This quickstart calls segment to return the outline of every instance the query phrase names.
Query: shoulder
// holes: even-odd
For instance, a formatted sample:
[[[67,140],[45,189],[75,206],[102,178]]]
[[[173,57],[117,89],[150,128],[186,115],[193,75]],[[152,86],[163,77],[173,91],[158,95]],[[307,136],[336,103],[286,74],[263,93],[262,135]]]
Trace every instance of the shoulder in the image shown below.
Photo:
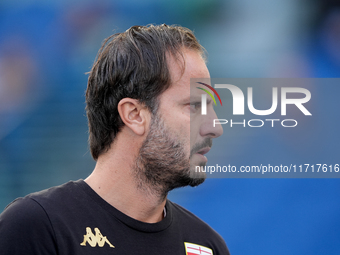
[[[0,250],[6,254],[43,254],[47,252],[53,255],[56,247],[54,231],[50,222],[49,218],[44,209],[40,204],[28,197],[17,199],[7,206],[3,213],[0,214]]]
[[[199,230],[213,232],[214,234],[218,234],[216,231],[211,228],[208,224],[192,213],[186,209],[179,205],[173,202],[169,201],[169,205],[170,204],[172,208],[172,212],[175,218],[185,225],[191,225],[196,227],[194,228]]]
[[[10,203],[0,215],[0,250],[7,251],[3,254],[55,254],[58,244],[58,229],[60,224],[55,220],[72,210],[72,206],[82,194],[79,182],[70,182],[38,192],[30,194],[23,198],[19,198]]]
[[[185,232],[184,235],[187,240],[193,240],[190,242],[201,244],[206,244],[207,247],[212,247],[217,254],[221,254],[226,255],[230,253],[223,238],[212,228],[208,224],[192,213],[186,209],[179,205],[168,200],[169,207],[170,206],[172,211],[173,219],[181,228],[181,232]]]
[[[38,192],[32,193],[26,196],[26,197],[31,199],[34,200],[39,203],[43,203],[47,201],[51,201],[51,203],[55,203],[59,201],[59,200],[66,201],[67,201],[71,194],[75,196],[77,196],[79,189],[81,182],[81,180],[77,181],[71,181],[64,184],[46,189]]]
[[[23,198],[18,198],[9,204],[5,209],[0,215],[0,229],[2,229],[6,226],[10,224],[14,228],[17,226],[21,228],[27,227],[40,225],[45,224],[45,227],[50,227],[50,220],[49,215],[47,211],[51,208],[58,206],[61,202],[61,201],[66,199],[66,194],[68,194],[71,186],[75,184],[67,183],[60,186],[54,187],[38,192],[30,194]]]
[[[44,209],[34,200],[28,197],[24,197],[26,198],[18,198],[9,204],[5,209],[1,215],[0,213],[0,227],[1,227],[6,223],[8,223],[12,221],[18,223],[14,225],[16,225],[20,223],[21,228],[22,227],[26,225],[26,223],[30,224],[34,222],[36,218],[42,219],[47,216],[46,215]]]

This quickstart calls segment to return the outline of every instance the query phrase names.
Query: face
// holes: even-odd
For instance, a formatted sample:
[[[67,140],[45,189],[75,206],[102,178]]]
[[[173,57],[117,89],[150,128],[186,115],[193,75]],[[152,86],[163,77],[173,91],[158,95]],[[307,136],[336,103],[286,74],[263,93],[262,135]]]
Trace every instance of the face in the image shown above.
[[[139,176],[140,186],[147,183],[164,196],[171,190],[178,187],[189,185],[196,186],[203,182],[205,178],[205,173],[196,172],[196,166],[204,166],[207,161],[205,154],[209,151],[212,145],[212,139],[221,135],[223,131],[220,125],[213,127],[213,119],[217,118],[211,101],[207,100],[207,115],[201,115],[200,105],[202,90],[196,89],[197,85],[194,84],[190,85],[190,78],[209,78],[210,76],[204,60],[202,58],[199,53],[191,50],[184,50],[185,67],[183,73],[183,63],[171,57],[168,58],[168,64],[170,72],[172,84],[159,98],[159,106],[157,114],[153,117],[148,134],[140,150],[139,156],[136,162],[137,176]],[[194,86],[194,89],[190,90],[190,86]]]

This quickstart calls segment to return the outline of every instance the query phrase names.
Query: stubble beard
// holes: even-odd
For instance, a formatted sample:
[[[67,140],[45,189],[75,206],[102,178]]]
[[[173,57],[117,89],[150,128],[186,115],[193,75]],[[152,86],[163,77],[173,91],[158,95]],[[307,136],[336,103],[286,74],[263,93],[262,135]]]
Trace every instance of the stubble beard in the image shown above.
[[[190,165],[190,158],[194,151],[186,153],[182,141],[179,137],[174,137],[169,130],[165,126],[164,122],[158,114],[155,114],[152,119],[149,132],[141,147],[135,163],[134,171],[138,188],[160,198],[160,200],[164,200],[168,193],[170,191],[176,188],[187,186],[195,187],[204,182],[206,175],[201,173],[197,174],[193,166]],[[194,146],[194,149],[196,149],[201,146]]]

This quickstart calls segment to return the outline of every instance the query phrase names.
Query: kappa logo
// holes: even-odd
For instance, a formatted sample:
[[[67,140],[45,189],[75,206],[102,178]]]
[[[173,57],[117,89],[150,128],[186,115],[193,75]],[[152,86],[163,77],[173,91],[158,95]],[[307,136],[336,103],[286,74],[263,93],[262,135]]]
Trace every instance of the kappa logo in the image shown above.
[[[186,255],[213,255],[213,251],[210,248],[195,244],[192,243],[184,242],[185,245]]]
[[[115,248],[109,241],[106,236],[103,236],[98,228],[94,228],[95,233],[94,235],[90,227],[86,227],[86,235],[84,235],[84,239],[82,243],[79,244],[82,246],[86,246],[86,242],[87,243],[92,247],[94,247],[98,244],[99,247],[103,247],[105,244],[106,242],[111,248]]]

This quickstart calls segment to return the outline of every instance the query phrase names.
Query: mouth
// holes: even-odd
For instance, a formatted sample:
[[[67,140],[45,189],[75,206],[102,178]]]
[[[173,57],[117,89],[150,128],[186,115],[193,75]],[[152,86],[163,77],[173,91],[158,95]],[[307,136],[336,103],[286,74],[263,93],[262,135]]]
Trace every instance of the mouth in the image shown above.
[[[192,157],[196,158],[191,161],[195,164],[203,164],[207,162],[208,160],[205,154],[209,152],[212,146],[212,140],[211,138],[207,138],[201,142],[196,143],[193,147],[190,152],[190,158]]]
[[[211,148],[210,147],[206,147],[204,148],[203,148],[196,152],[198,154],[204,155],[205,154],[209,152]]]
[[[204,148],[203,148],[196,152],[195,154],[199,156],[200,160],[206,162],[208,161],[207,157],[204,155],[210,151],[210,147],[206,147]]]

